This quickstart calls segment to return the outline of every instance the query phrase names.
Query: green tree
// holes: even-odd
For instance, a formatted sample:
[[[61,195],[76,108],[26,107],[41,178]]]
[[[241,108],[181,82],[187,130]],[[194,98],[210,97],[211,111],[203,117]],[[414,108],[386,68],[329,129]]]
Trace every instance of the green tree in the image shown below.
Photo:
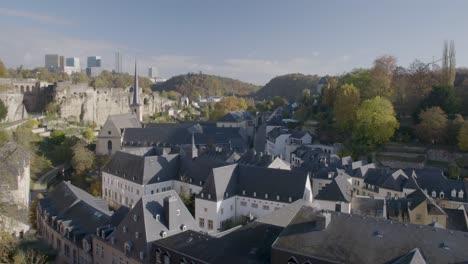
[[[5,119],[8,113],[8,110],[6,106],[2,100],[0,100],[0,121]]]
[[[6,142],[10,139],[10,133],[9,133],[5,130],[0,130],[0,147]]]
[[[465,121],[461,127],[459,131],[458,138],[458,147],[463,151],[468,151],[468,121]]]
[[[398,128],[399,124],[395,116],[395,112],[391,103],[389,100],[379,96],[365,100],[357,111],[357,118],[355,127],[353,131],[353,138],[358,143],[372,147],[383,144],[388,142]]]
[[[420,117],[421,122],[417,125],[417,133],[420,139],[428,143],[432,143],[432,144],[441,142],[445,139],[447,135],[448,123],[448,119],[446,113],[439,107],[432,107],[428,109],[421,112]]]
[[[459,179],[460,175],[461,177],[462,170],[458,165],[456,162],[452,162],[448,164],[448,177],[451,179]]]
[[[93,140],[95,139],[94,130],[92,128],[87,128],[83,133],[83,137],[89,142],[95,141]]]
[[[8,69],[7,69],[1,59],[0,62],[0,76],[1,78],[8,77],[9,73]]]
[[[458,143],[457,139],[459,131],[464,122],[464,117],[459,114],[457,114],[454,119],[449,122],[448,132],[447,143],[451,145],[455,145]]]
[[[358,89],[354,85],[350,84],[346,84],[341,87],[337,91],[333,109],[338,127],[343,130],[351,129],[354,122],[356,118],[356,113],[359,107],[360,103],[360,94]]]
[[[246,110],[248,106],[246,101],[244,98],[230,97],[225,97],[219,102],[215,104],[213,112],[210,115],[211,120],[218,120],[229,112],[234,111],[239,111]]]
[[[66,131],[60,130],[55,130],[50,133],[49,141],[53,144],[58,145],[62,144],[65,140],[66,137],[65,132]]]
[[[451,116],[459,113],[460,103],[459,99],[455,95],[453,87],[447,86],[434,86],[429,94],[421,103],[418,114],[419,116],[419,112],[423,110],[431,107],[438,106],[446,113]]]
[[[442,67],[441,72],[442,70],[441,79],[441,83],[446,86],[453,87],[455,79],[456,70],[455,66],[456,62],[455,55],[455,45],[453,39],[450,43],[450,44],[446,41],[445,40],[442,59]]]
[[[72,148],[72,153],[71,164],[77,176],[78,175],[83,175],[92,168],[95,163],[95,158],[94,153],[87,148],[86,145],[80,142],[80,143],[75,144]]]
[[[344,75],[339,78],[339,83],[338,87],[345,84],[352,84],[360,90],[360,92],[362,99],[369,99],[373,97],[369,97],[371,92],[369,91],[370,87],[371,77],[371,71],[367,69],[356,69]]]

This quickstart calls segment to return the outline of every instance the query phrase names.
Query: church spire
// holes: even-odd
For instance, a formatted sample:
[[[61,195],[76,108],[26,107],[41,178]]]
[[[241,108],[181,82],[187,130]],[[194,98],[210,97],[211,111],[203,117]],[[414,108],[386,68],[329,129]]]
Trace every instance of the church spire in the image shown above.
[[[138,106],[139,104],[139,96],[138,98],[139,92],[138,82],[137,67],[137,63],[135,59],[135,71],[134,80],[133,91],[133,95],[132,106]]]

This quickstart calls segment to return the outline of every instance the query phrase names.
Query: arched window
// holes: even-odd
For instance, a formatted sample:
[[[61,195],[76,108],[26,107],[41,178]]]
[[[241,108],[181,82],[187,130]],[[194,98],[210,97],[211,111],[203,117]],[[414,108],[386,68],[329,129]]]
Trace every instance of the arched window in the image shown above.
[[[112,151],[112,142],[113,141],[109,140],[108,139],[107,146],[109,153]]]
[[[440,198],[444,198],[444,192],[440,192],[439,197]]]
[[[24,93],[25,92],[24,87],[22,84],[20,87],[21,92]]]

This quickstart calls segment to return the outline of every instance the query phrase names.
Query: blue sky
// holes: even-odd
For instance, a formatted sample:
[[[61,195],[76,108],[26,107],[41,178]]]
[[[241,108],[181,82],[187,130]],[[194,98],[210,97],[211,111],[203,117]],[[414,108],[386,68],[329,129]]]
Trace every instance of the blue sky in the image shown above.
[[[124,69],[130,72],[133,60],[137,58],[139,62],[139,73],[144,75],[148,66],[156,66],[161,76],[166,78],[191,71],[222,75],[262,85],[277,75],[298,72],[309,74],[337,74],[359,67],[369,67],[377,56],[387,54],[396,56],[400,65],[407,66],[415,59],[429,62],[434,57],[439,59],[444,40],[455,40],[458,66],[468,66],[468,15],[468,1],[439,1],[425,0],[403,1],[340,1],[334,0],[310,1],[238,0],[234,1],[208,0],[182,0],[161,1],[151,0],[129,1],[117,0],[41,1],[29,0],[0,1],[0,57],[10,68],[22,65],[29,68],[43,66],[45,53],[57,53],[80,58],[83,67],[87,55],[102,55],[105,68],[114,69],[114,52],[121,51],[124,55]]]

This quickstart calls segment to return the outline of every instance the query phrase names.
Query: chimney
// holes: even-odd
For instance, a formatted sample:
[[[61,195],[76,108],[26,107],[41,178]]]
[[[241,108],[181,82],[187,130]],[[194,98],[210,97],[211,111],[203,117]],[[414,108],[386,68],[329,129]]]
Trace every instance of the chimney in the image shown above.
[[[169,230],[173,230],[178,228],[177,221],[178,214],[178,210],[180,215],[180,211],[176,208],[177,204],[177,200],[178,199],[173,196],[169,196],[164,199],[164,211],[165,215],[164,215],[167,222],[167,227]]]
[[[318,214],[316,221],[316,226],[318,230],[325,230],[330,222],[331,220],[331,214],[329,213],[323,213],[319,215]]]

